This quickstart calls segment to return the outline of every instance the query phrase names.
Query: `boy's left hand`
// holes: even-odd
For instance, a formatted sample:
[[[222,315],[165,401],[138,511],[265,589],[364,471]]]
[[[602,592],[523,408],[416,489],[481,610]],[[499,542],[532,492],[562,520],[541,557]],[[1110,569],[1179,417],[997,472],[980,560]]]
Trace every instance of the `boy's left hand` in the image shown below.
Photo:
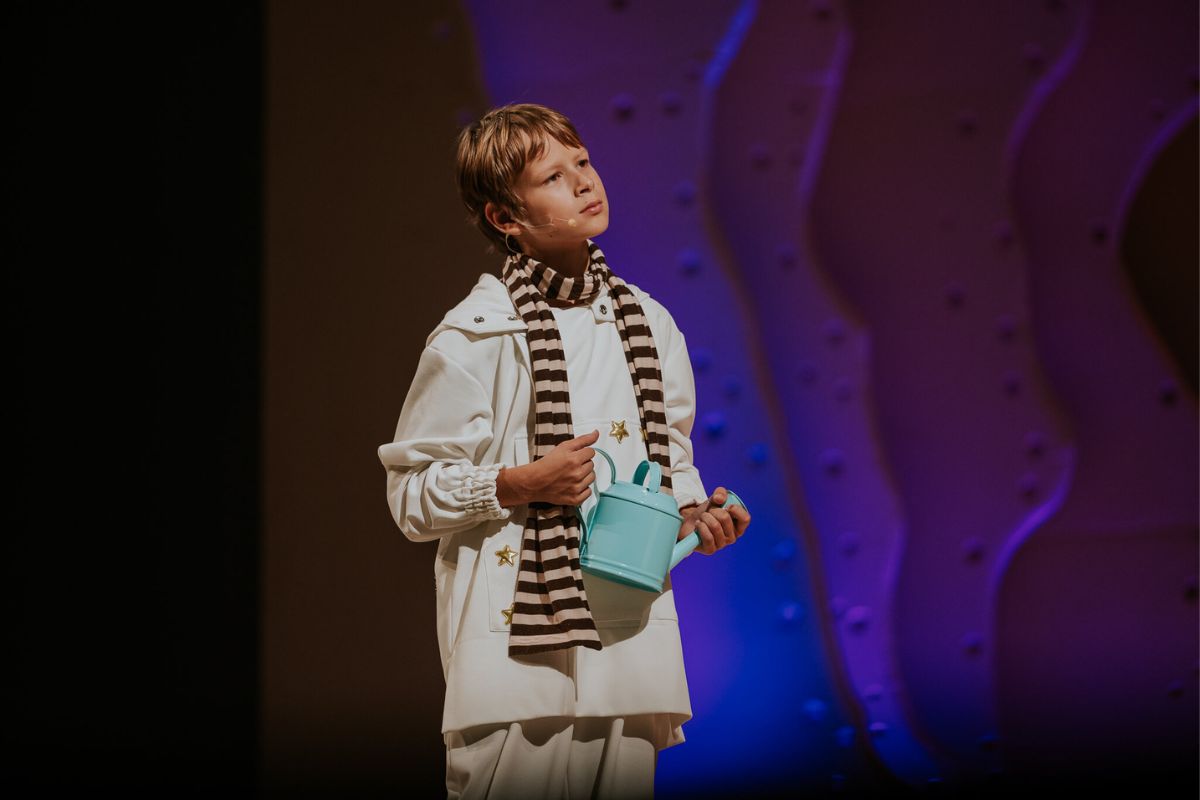
[[[741,505],[722,508],[728,497],[726,487],[717,487],[709,499],[699,505],[686,507],[679,510],[683,518],[676,541],[684,538],[694,530],[699,534],[701,542],[696,551],[706,555],[712,555],[718,550],[735,542],[746,530],[751,520],[749,512]]]

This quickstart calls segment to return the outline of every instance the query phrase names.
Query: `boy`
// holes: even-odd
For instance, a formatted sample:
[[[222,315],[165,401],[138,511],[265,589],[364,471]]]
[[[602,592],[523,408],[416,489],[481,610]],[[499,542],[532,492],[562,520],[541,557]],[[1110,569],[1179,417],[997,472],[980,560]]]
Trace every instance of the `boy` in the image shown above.
[[[689,437],[694,418],[694,384],[686,344],[669,313],[646,293],[613,274],[593,240],[608,227],[608,197],[575,127],[560,113],[532,103],[498,107],[459,134],[458,187],[473,222],[492,244],[509,252],[500,279],[488,272],[429,335],[392,441],[378,449],[388,475],[388,502],[398,526],[411,541],[439,541],[435,567],[439,644],[447,686],[442,729],[446,743],[448,797],[651,797],[657,751],[684,741],[681,726],[691,715],[670,576],[658,595],[586,575],[578,568],[579,526],[574,508],[592,495],[594,444],[611,454],[621,480],[630,480],[639,462],[651,458],[662,467],[661,492],[675,496],[683,519],[678,538],[698,530],[703,554],[711,554],[742,536],[751,518],[739,505],[724,510],[725,487],[708,496],[693,463]]]

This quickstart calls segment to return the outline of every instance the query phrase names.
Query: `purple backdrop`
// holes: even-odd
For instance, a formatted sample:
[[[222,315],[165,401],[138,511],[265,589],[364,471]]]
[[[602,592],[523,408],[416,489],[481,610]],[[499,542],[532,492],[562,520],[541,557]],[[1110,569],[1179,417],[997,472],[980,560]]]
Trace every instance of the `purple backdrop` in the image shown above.
[[[688,338],[698,382],[697,461],[708,487],[733,487],[755,513],[750,535],[718,557],[690,561],[674,573],[694,708],[686,745],[663,752],[659,767],[660,796],[692,796],[705,789],[787,784],[798,790],[945,783],[960,787],[1017,777],[1068,775],[1099,765],[1169,770],[1194,759],[1197,746],[1197,407],[1195,377],[1197,13],[1195,2],[693,2],[470,2],[466,4],[491,102],[542,102],[564,111],[578,126],[610,193],[613,222],[599,241],[616,272],[665,302]]]

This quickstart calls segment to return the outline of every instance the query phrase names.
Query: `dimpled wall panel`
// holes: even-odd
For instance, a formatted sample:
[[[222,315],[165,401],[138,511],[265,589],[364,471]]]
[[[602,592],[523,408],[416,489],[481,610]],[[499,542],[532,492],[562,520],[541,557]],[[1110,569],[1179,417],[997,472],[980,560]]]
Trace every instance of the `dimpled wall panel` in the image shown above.
[[[965,787],[1119,751],[1125,732],[1176,756],[1195,744],[1196,398],[1138,301],[1116,252],[1123,219],[1157,154],[1196,113],[1195,8],[1187,3],[977,2],[489,2],[470,0],[467,7],[490,102],[535,101],[558,107],[576,122],[609,191],[611,228],[598,240],[615,271],[663,301],[687,336],[697,380],[696,460],[708,485],[735,488],[755,514],[750,534],[713,558],[691,559],[673,573],[695,716],[684,728],[689,741],[659,758],[660,796],[787,785],[797,790],[940,784]]]

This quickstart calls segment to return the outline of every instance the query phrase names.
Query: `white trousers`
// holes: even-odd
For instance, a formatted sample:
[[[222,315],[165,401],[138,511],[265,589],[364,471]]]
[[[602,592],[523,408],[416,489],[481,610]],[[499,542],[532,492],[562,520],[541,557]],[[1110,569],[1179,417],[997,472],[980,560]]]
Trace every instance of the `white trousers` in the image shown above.
[[[667,716],[648,714],[623,717],[550,717],[483,726],[446,734],[447,752],[446,779],[448,800],[647,800],[653,797],[658,744],[666,739]]]

